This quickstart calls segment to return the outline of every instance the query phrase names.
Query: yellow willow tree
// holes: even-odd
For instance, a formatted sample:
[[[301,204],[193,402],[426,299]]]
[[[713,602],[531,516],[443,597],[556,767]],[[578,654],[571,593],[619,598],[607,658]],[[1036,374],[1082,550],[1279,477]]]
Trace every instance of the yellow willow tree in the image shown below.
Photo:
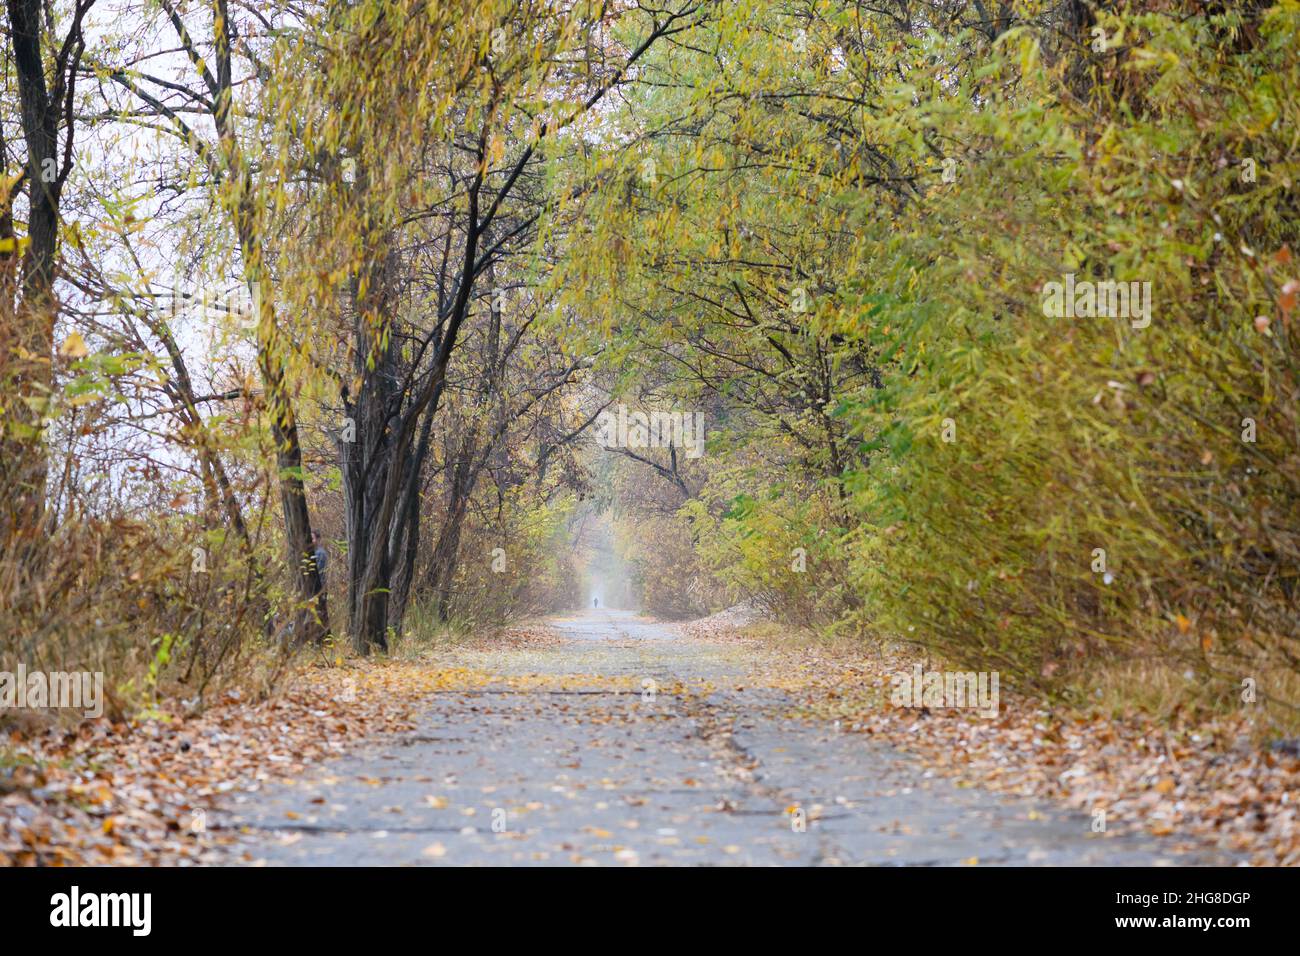
[[[158,122],[157,128],[183,142],[199,163],[199,175],[225,217],[236,242],[238,269],[251,294],[256,361],[262,384],[261,403],[270,423],[283,519],[286,555],[301,608],[293,628],[298,640],[319,636],[329,629],[322,602],[313,614],[305,609],[321,591],[321,578],[312,558],[311,529],[295,398],[302,369],[301,337],[285,327],[284,317],[278,313],[267,250],[272,211],[284,205],[288,167],[275,163],[276,155],[263,149],[266,129],[258,101],[248,91],[260,91],[270,72],[268,61],[281,61],[292,44],[285,40],[301,22],[301,17],[285,8],[270,13],[275,29],[267,27],[268,17],[234,17],[226,0],[194,5],[160,0],[158,9],[148,7],[149,25],[170,33],[186,65],[170,72],[141,66],[151,58],[123,55],[124,63],[93,62],[95,74],[129,93],[129,116],[138,121],[144,116]]]
[[[410,577],[422,474],[452,361],[477,301],[492,297],[495,271],[544,243],[582,186],[555,178],[547,155],[585,148],[584,124],[599,121],[597,106],[656,42],[691,28],[710,5],[689,1],[657,13],[611,4],[370,2],[327,7],[294,53],[299,62],[312,64],[296,87],[283,87],[274,112],[285,133],[277,140],[287,158],[296,156],[305,167],[294,242],[284,256],[285,287],[300,312],[334,316],[343,342],[340,376],[341,418],[336,424],[344,495],[352,637],[359,651],[387,647],[388,633],[399,625],[404,602],[391,600],[396,576]],[[410,264],[422,256],[434,264],[415,277]]]

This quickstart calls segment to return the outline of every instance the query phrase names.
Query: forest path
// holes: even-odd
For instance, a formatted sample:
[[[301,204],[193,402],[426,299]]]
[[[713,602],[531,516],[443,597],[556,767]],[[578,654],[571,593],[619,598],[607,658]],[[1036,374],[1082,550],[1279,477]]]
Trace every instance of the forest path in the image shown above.
[[[870,739],[788,716],[788,703],[779,692],[736,685],[743,670],[743,648],[686,639],[675,629],[626,612],[601,609],[551,623],[562,639],[555,647],[480,653],[472,663],[495,676],[486,686],[439,693],[415,730],[315,768],[300,780],[237,796],[222,824],[241,829],[245,859],[279,865],[619,865],[632,864],[811,865],[815,864],[918,865],[1142,865],[1216,862],[1171,855],[1149,837],[1091,833],[1090,818],[1032,801],[956,786],[915,759]],[[794,807],[803,813],[805,829],[794,826]]]

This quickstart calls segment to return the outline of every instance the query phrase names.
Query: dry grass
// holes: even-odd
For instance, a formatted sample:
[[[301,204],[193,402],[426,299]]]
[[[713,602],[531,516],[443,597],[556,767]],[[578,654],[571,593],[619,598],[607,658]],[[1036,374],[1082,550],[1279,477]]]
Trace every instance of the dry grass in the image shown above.
[[[1222,717],[1245,716],[1253,740],[1258,744],[1300,734],[1300,711],[1287,701],[1300,700],[1300,676],[1287,668],[1265,664],[1250,670],[1256,699],[1248,701],[1248,687],[1242,686],[1224,692],[1225,683],[1207,681],[1191,667],[1157,659],[1103,661],[1087,670],[1079,684],[1079,709],[1119,715],[1144,714],[1165,725],[1193,725]]]

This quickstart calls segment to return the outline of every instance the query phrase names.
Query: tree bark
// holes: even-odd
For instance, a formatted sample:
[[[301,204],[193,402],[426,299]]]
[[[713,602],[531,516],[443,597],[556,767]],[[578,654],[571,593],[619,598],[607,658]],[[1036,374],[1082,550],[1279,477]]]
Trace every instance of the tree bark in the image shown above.
[[[7,0],[13,61],[18,86],[22,128],[27,154],[25,175],[28,203],[27,246],[22,256],[21,281],[10,327],[2,337],[6,427],[0,442],[0,462],[6,506],[0,514],[0,554],[26,564],[40,551],[39,542],[46,515],[47,463],[38,406],[49,399],[53,386],[54,331],[58,307],[54,292],[59,200],[63,178],[57,154],[66,58],[60,55],[55,90],[48,89],[41,37],[41,0]],[[68,41],[80,47],[80,22],[84,9],[79,8]]]

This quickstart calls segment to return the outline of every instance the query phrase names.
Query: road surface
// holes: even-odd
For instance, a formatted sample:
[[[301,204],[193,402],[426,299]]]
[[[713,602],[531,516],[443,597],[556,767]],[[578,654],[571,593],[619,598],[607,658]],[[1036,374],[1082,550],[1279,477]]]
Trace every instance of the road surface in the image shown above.
[[[1031,801],[956,786],[912,758],[868,738],[788,716],[788,704],[776,691],[735,688],[744,649],[687,640],[671,627],[603,608],[553,623],[564,639],[559,647],[481,655],[472,662],[500,677],[500,685],[437,694],[417,729],[316,768],[303,779],[235,797],[219,822],[242,833],[238,849],[246,861],[282,865],[1181,865],[1222,861],[1174,856],[1153,838],[1092,833],[1091,818]],[[590,675],[570,688],[541,678],[518,687],[523,675]],[[729,689],[705,694],[673,692],[701,679]]]

